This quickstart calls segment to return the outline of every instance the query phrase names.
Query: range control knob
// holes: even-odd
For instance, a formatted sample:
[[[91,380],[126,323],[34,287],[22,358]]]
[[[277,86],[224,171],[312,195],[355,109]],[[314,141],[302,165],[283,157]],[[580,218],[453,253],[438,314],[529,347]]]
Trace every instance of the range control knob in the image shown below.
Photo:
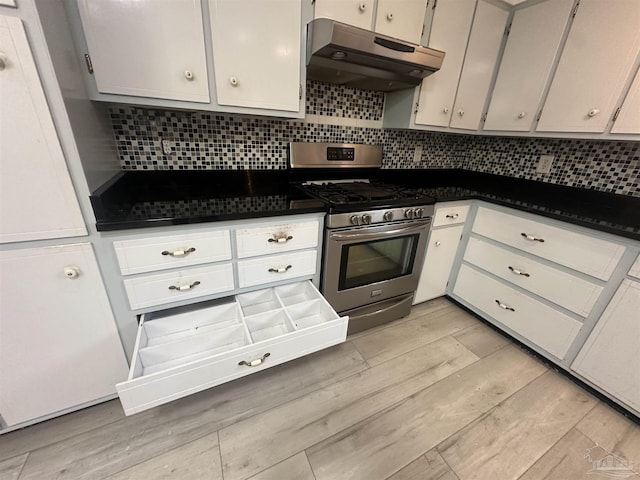
[[[359,225],[360,223],[360,217],[359,217],[356,215],[352,215],[350,218],[350,220],[351,224],[355,225]]]
[[[388,211],[383,214],[383,219],[386,221],[392,221],[393,219],[393,211]]]
[[[415,212],[415,210],[413,209],[406,209],[404,213],[405,218],[410,219],[414,218]]]
[[[415,217],[420,218],[424,217],[423,216],[424,210],[423,208],[419,208],[415,210]]]
[[[361,216],[362,224],[370,224],[371,222],[371,215],[369,214],[364,214]]]

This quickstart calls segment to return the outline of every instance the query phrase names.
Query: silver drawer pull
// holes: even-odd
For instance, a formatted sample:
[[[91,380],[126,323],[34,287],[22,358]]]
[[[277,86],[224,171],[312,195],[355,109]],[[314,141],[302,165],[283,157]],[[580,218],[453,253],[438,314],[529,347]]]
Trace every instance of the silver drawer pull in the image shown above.
[[[189,290],[193,288],[201,283],[200,281],[196,281],[188,285],[184,285],[180,286],[173,285],[169,286],[169,290],[184,291]]]
[[[446,218],[455,219],[459,218],[459,214],[457,213],[453,214],[448,214],[445,216]]]
[[[294,238],[290,235],[289,235],[283,234],[285,235],[275,236],[273,237],[268,239],[268,242],[275,243],[285,243]]]
[[[237,364],[240,366],[255,367],[261,365],[270,355],[269,351],[260,358],[250,361],[241,361]]]
[[[192,247],[187,249],[177,250],[171,252],[166,250],[161,252],[162,255],[166,256],[179,257],[188,255],[188,254],[196,251],[196,248]]]
[[[541,243],[545,242],[545,240],[539,237],[533,236],[535,235],[530,235],[526,233],[522,232],[524,233],[521,233],[521,236],[527,239],[527,240],[540,242]]]
[[[512,267],[513,266],[508,266],[508,269],[514,274],[526,277],[530,277],[530,274],[526,273]]]
[[[285,267],[273,268],[269,268],[268,271],[272,273],[283,273],[287,271],[292,268],[292,265],[288,265]]]
[[[502,303],[497,299],[495,301],[498,305],[501,308],[505,310],[509,310],[510,311],[515,312],[515,309],[506,305]]]

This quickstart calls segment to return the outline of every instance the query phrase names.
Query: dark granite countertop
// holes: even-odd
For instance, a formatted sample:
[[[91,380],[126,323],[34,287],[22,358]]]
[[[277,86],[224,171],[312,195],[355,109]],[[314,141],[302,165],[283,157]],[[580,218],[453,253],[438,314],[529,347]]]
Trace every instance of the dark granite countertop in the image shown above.
[[[168,171],[124,172],[93,193],[91,197],[99,231],[107,231],[297,214],[327,211],[327,207],[317,200],[308,197],[294,185],[310,172],[288,171]],[[384,170],[354,173],[357,178],[370,178],[374,176],[385,182],[420,188],[439,202],[470,199],[477,199],[560,220],[633,239],[640,240],[640,198],[483,173],[459,170]],[[344,176],[344,170],[315,172],[316,176],[328,179]]]

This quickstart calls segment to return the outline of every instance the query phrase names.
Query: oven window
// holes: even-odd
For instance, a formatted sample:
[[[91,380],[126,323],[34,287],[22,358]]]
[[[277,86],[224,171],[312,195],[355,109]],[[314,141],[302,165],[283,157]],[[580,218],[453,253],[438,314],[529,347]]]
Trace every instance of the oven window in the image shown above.
[[[410,274],[412,270],[418,242],[419,234],[415,235],[344,245],[342,249],[339,284],[339,290],[349,289],[395,278]]]

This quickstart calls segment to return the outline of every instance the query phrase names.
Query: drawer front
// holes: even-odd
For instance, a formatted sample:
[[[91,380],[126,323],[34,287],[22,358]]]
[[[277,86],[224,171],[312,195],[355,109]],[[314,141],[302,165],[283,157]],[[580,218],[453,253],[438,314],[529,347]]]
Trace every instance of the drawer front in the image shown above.
[[[319,223],[317,219],[303,222],[285,224],[281,223],[263,227],[240,229],[236,230],[237,256],[241,258],[278,253],[315,247],[318,245],[318,237]]]
[[[346,339],[348,317],[340,317],[310,282],[306,281],[241,294],[232,299],[227,299],[149,313],[142,315],[128,379],[116,386],[127,415],[141,411],[199,391],[270,367],[342,342]]]
[[[174,272],[151,275],[125,280],[124,283],[130,305],[133,310],[158,305],[234,290],[233,272],[231,263],[225,263],[205,267],[188,269]]]
[[[639,256],[631,268],[629,272],[629,275],[633,277],[638,278],[640,279],[640,256]]]
[[[229,355],[221,355],[188,363],[179,367],[120,383],[116,387],[127,416],[226,382],[285,362],[342,342],[346,339],[347,318],[343,317],[317,330],[294,332],[288,337],[245,347]],[[249,362],[263,357],[265,353],[271,354],[260,365],[253,367],[238,364],[241,361]]]
[[[465,251],[464,260],[477,266],[491,273],[557,304],[573,312],[585,317],[589,314],[602,291],[603,287],[570,274],[548,266],[527,257],[519,255],[476,238],[471,238]]]
[[[121,273],[127,275],[200,264],[217,262],[231,259],[231,246],[229,230],[179,235],[142,239],[136,239],[113,242]]]
[[[528,296],[517,291],[473,269],[466,265],[462,265],[453,292],[457,296],[466,301],[479,311],[495,319],[502,324],[562,360],[581,327],[581,323]]]
[[[306,250],[299,252],[294,252],[240,261],[238,263],[238,280],[240,288],[267,284],[275,282],[303,277],[312,277],[316,272],[317,253],[316,250]]]
[[[479,207],[473,227],[473,232],[509,245],[519,249],[604,280],[609,278],[616,267],[625,250],[623,245],[541,223],[533,220],[481,207]]]
[[[436,205],[436,209],[433,220],[433,227],[465,223],[470,207],[467,203],[467,205],[449,206],[440,206]]]

